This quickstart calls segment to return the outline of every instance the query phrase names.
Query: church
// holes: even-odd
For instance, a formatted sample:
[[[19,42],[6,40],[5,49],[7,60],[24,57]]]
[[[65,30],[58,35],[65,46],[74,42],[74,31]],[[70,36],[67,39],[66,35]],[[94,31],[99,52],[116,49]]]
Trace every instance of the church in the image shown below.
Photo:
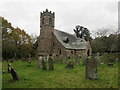
[[[67,56],[72,58],[76,56],[80,57],[84,56],[88,56],[91,55],[92,50],[89,42],[84,39],[80,38],[77,38],[75,35],[65,32],[62,31],[54,28],[55,24],[55,13],[47,10],[46,8],[46,11],[41,12],[40,15],[40,36],[39,36],[37,52],[38,56],[46,56],[52,54],[54,56],[60,56],[65,57]]]

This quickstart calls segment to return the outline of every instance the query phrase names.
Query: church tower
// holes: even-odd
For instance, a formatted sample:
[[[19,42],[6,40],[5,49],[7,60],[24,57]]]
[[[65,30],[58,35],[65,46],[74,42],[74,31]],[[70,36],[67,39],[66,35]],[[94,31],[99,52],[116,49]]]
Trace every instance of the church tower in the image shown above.
[[[38,55],[48,55],[52,53],[52,39],[54,27],[54,17],[55,19],[54,15],[54,11],[53,14],[50,10],[50,13],[47,8],[46,11],[41,12],[40,15],[40,33],[38,47]]]

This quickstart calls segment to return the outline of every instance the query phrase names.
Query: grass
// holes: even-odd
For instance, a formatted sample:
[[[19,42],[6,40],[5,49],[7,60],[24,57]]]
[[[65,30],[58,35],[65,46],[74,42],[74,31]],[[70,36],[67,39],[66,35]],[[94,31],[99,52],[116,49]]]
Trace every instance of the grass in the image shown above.
[[[18,81],[13,81],[12,78],[11,74],[8,74],[7,71],[7,62],[3,62],[3,66],[6,71],[6,72],[2,74],[2,87],[5,88],[118,88],[118,63],[115,63],[113,67],[109,67],[105,64],[98,66],[98,76],[99,80],[90,80],[85,78],[85,66],[83,65],[76,65],[74,69],[65,69],[65,64],[55,63],[55,69],[54,71],[50,71],[48,70],[44,71],[38,68],[37,65],[38,61],[37,60],[33,60],[30,66],[28,66],[28,63],[20,60],[19,61],[15,61],[11,63],[12,65],[15,69],[18,74],[20,80]]]

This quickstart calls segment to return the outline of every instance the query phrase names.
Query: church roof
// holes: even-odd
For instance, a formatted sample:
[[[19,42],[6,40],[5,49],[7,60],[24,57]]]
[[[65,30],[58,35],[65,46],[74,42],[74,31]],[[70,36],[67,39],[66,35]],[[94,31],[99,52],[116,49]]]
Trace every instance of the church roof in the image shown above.
[[[58,40],[65,48],[70,49],[77,49],[75,50],[82,49],[86,49],[87,43],[84,39],[79,39],[75,36],[72,34],[67,33],[56,29],[54,29],[54,32],[53,32],[56,37]]]

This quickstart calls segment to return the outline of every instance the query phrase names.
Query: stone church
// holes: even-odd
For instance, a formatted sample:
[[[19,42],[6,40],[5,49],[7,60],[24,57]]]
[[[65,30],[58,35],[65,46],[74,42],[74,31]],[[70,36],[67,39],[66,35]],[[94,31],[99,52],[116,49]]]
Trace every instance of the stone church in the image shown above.
[[[47,10],[46,8],[46,11],[41,12],[40,15],[40,34],[38,42],[39,42],[38,45],[38,53],[37,51],[38,56],[44,56],[52,54],[52,55],[56,56],[60,56],[67,57],[65,56],[73,57],[77,56],[82,57],[82,56],[91,55],[91,48],[90,44],[86,40],[78,38],[74,35],[54,28],[55,24],[55,13]]]

